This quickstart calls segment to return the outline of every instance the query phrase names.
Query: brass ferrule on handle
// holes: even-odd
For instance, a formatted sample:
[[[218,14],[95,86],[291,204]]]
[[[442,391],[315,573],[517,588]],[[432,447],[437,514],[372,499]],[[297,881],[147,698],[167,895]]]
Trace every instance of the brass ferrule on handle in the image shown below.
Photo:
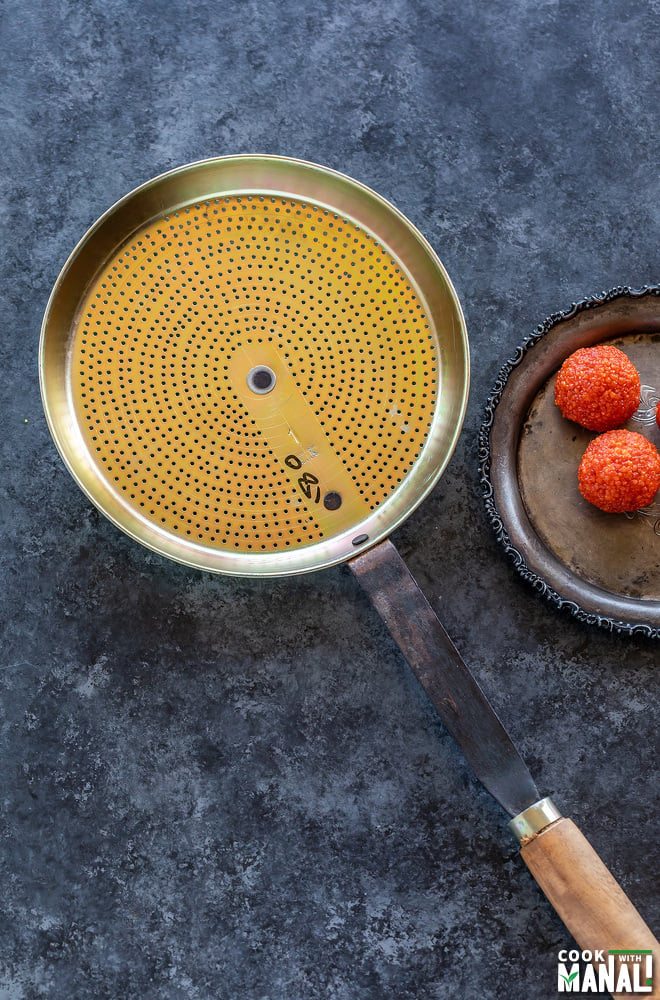
[[[525,844],[552,823],[561,818],[561,813],[549,797],[545,797],[531,805],[513,818],[508,825],[519,843]]]

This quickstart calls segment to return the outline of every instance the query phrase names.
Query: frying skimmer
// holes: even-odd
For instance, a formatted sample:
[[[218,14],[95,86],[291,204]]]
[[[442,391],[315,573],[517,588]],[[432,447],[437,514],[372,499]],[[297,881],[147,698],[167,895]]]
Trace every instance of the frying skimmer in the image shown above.
[[[586,948],[641,946],[653,936],[576,827],[540,794],[508,736],[387,537],[433,488],[453,452],[464,417],[469,381],[468,341],[461,308],[445,269],[425,239],[395,208],[366,187],[334,171],[297,160],[266,156],[238,156],[202,161],[159,176],[120,200],[92,227],[69,257],[50,297],[42,329],[40,371],[43,400],[51,432],[70,472],[99,509],[130,536],[164,555],[200,569],[235,575],[275,576],[317,570],[348,560],[478,777],[509,813],[527,864],[577,940]]]
[[[41,372],[47,416],[57,444],[75,478],[104,513],[136,539],[166,555],[202,569],[241,575],[299,573],[338,563],[388,534],[433,487],[453,450],[462,422],[467,395],[469,359],[464,320],[449,280],[429,245],[397,211],[371,192],[336,173],[285,159],[249,156],[196,163],[150,182],[111,209],[78,245],[57,282],[44,322]]]

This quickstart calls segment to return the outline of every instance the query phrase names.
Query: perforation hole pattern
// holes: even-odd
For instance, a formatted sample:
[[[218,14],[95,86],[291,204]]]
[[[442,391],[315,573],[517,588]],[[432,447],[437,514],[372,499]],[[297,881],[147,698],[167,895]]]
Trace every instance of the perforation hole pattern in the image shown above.
[[[228,379],[229,360],[242,344],[271,343],[284,360],[334,450],[371,510],[382,504],[403,480],[424,446],[434,415],[439,355],[422,301],[393,256],[368,232],[324,207],[291,199],[254,194],[219,198],[185,207],[144,227],[109,259],[92,284],[78,316],[73,343],[74,403],[87,445],[108,480],[142,515],[171,533],[205,545],[237,551],[273,551],[310,544],[325,537],[311,509],[301,503],[290,473],[275,457],[264,434]]]

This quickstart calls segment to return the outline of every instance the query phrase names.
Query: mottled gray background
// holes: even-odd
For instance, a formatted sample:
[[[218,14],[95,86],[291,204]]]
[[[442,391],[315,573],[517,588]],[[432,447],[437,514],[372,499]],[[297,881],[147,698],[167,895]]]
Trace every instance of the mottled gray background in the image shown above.
[[[46,430],[38,391],[37,352],[41,316],[60,267],[86,228],[123,193],[172,166],[221,153],[270,152],[311,159],[350,174],[390,199],[422,230],[441,256],[462,299],[471,339],[473,378],[465,430],[441,485],[396,535],[397,543],[517,740],[539,783],[582,826],[650,923],[658,916],[653,866],[657,829],[657,643],[609,635],[556,611],[515,575],[486,521],[479,484],[477,437],[486,398],[502,364],[546,316],[607,288],[658,281],[658,0],[422,0],[209,2],[101,0],[8,2],[1,13],[0,117],[2,476],[2,662],[0,676],[0,1000],[317,1000],[473,1000],[556,996],[556,953],[571,940],[523,867],[499,809],[471,777],[346,568],[273,583],[217,578],[170,563],[140,548],[94,512],[64,469]]]

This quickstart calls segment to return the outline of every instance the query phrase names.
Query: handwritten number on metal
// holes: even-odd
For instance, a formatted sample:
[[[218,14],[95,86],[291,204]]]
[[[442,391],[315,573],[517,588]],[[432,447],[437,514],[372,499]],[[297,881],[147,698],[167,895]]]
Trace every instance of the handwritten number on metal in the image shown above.
[[[318,477],[309,472],[305,472],[298,480],[298,485],[304,496],[315,503],[319,503],[321,495]],[[292,454],[285,457],[285,464],[290,468],[296,470],[300,469],[303,463],[298,456]]]
[[[320,487],[318,478],[309,472],[305,472],[298,480],[298,484],[302,492],[309,500],[313,500],[314,503],[318,503],[320,499]]]

